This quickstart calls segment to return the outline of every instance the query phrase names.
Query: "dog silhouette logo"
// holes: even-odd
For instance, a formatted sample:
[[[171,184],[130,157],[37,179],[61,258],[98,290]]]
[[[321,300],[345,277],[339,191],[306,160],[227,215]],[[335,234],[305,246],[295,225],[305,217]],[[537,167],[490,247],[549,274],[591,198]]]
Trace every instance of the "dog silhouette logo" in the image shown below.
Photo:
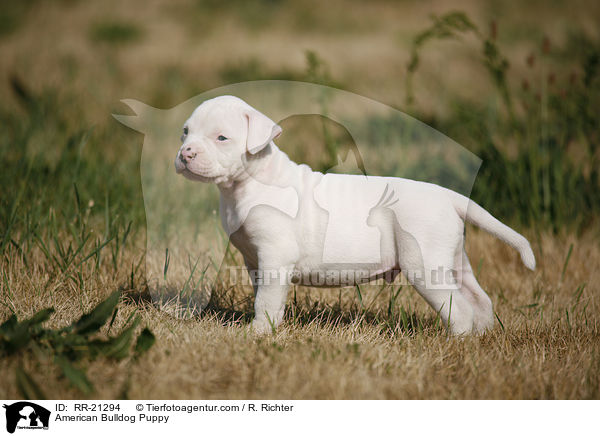
[[[8,405],[4,405],[6,417],[6,428],[9,433],[14,433],[16,429],[48,429],[50,416],[51,412],[45,408],[34,403],[25,401],[21,401]]]
[[[449,188],[468,198],[481,162],[479,158],[441,133],[412,117],[384,104],[346,91],[304,82],[263,80],[233,84],[207,91],[169,109],[158,109],[132,99],[122,100],[134,114],[113,115],[116,120],[144,135],[140,172],[146,219],[146,238],[145,275],[149,297],[158,307],[178,317],[187,318],[201,312],[211,301],[214,289],[228,289],[244,280],[238,273],[240,262],[233,247],[244,244],[247,239],[245,224],[248,217],[267,213],[290,228],[300,228],[300,223],[307,222],[319,230],[310,246],[311,258],[318,259],[329,270],[344,271],[357,270],[378,272],[382,267],[395,269],[397,254],[406,251],[415,254],[412,267],[419,270],[420,249],[415,245],[414,229],[410,227],[399,229],[398,213],[410,214],[410,208],[404,204],[407,196],[402,189],[391,186],[378,204],[388,182],[387,177],[404,177]],[[278,125],[293,117],[308,115],[320,116],[344,128],[350,139],[348,149],[324,142],[328,157],[337,157],[337,162],[320,176],[309,176],[310,183],[297,187],[284,178],[273,178],[273,171],[261,171],[260,159],[280,151],[274,141],[278,135]],[[245,120],[240,114],[251,114],[267,132],[260,153],[241,147],[227,156],[231,164],[217,164],[224,170],[211,173],[218,161],[216,152],[200,152],[190,146],[200,146],[200,139],[183,150],[179,137],[190,129],[184,124],[198,108],[209,103],[201,113],[214,114],[214,123]],[[249,178],[257,188],[237,204],[234,212],[228,213],[215,186],[218,178],[224,188],[232,176]],[[221,120],[215,99],[229,102]],[[188,159],[205,170],[204,175],[188,170]],[[231,130],[246,136],[247,147],[248,126],[242,123],[239,129]],[[300,164],[302,174],[317,173],[304,164]],[[292,272],[293,283],[298,283],[297,278],[306,268]],[[312,146],[298,151],[308,160]],[[295,164],[290,163],[280,167],[282,174]],[[249,274],[260,273],[250,264]],[[216,182],[211,184],[191,183],[204,180]],[[371,169],[378,169],[378,174],[371,174]],[[393,234],[392,243],[385,238]],[[318,281],[324,275],[316,274]]]

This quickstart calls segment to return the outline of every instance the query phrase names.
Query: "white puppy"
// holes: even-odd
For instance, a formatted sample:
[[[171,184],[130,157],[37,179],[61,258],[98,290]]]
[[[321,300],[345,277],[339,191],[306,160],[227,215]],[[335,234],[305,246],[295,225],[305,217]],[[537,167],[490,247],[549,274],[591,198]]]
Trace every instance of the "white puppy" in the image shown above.
[[[291,283],[327,287],[355,285],[383,277],[390,282],[401,271],[454,334],[480,333],[493,326],[494,319],[491,300],[477,282],[463,247],[464,220],[478,225],[518,250],[525,265],[534,270],[535,258],[528,241],[464,196],[437,185],[398,178],[327,174],[312,171],[308,166],[295,164],[273,142],[282,129],[266,116],[236,97],[224,96],[206,101],[198,107],[184,125],[181,147],[175,160],[176,171],[192,180],[216,183],[219,189],[221,221],[232,242],[242,254],[254,280],[255,298],[255,316],[253,327],[260,332],[268,331],[282,321],[288,289]]]

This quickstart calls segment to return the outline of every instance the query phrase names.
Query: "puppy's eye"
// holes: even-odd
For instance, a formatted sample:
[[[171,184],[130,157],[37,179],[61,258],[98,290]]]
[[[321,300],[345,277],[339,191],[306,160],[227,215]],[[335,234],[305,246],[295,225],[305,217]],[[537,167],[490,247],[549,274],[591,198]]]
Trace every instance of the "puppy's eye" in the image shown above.
[[[187,135],[188,133],[188,127],[184,127],[183,130],[183,135]]]
[[[219,135],[217,139],[220,141],[224,141],[228,139],[228,138],[222,135]]]

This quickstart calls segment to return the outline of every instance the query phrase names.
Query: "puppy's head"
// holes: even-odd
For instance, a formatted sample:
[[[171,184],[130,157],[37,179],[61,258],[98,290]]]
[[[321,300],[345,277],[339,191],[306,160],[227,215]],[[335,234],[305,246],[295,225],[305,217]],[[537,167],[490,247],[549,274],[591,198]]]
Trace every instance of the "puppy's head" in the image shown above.
[[[281,128],[266,116],[237,97],[229,96],[221,96],[204,102],[196,108],[183,127],[182,144],[175,159],[175,167],[177,172],[192,180],[222,184],[231,184],[244,175],[244,158],[248,155],[255,156],[269,145],[271,141],[281,133]]]

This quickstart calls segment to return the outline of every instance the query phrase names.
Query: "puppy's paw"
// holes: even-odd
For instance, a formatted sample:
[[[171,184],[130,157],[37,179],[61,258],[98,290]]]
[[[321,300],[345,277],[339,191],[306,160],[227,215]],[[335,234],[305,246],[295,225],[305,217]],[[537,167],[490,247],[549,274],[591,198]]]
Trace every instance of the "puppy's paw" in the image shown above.
[[[254,319],[251,326],[252,330],[255,334],[262,335],[264,335],[271,334],[273,330],[272,327],[267,320]]]
[[[484,317],[486,318],[475,318],[474,322],[473,327],[472,333],[476,335],[482,335],[490,331],[494,328],[494,318]]]

